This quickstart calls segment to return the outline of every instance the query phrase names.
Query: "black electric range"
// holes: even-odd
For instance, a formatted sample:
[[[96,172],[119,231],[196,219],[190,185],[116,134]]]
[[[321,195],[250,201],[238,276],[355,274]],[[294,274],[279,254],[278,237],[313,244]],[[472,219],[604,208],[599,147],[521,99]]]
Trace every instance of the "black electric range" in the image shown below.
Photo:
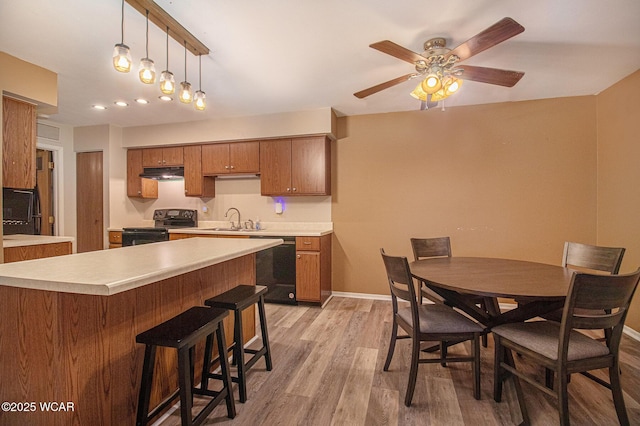
[[[182,228],[197,227],[197,210],[172,208],[173,209],[158,209],[154,211],[153,219],[155,223],[154,227],[123,228],[122,239],[122,246],[128,246],[137,245],[157,242],[169,240],[169,229],[178,228]]]

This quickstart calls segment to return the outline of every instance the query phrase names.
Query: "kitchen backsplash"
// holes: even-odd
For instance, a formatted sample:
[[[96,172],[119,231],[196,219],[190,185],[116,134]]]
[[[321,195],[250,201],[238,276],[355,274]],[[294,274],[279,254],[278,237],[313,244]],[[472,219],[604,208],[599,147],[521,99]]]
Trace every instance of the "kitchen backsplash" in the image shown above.
[[[285,197],[269,197],[260,195],[260,179],[255,177],[217,179],[216,184],[216,194],[214,198],[206,199],[184,196],[184,180],[158,182],[158,199],[151,201],[142,201],[135,199],[127,199],[133,205],[133,209],[129,208],[127,213],[121,216],[111,218],[109,227],[129,226],[144,221],[152,220],[153,210],[161,208],[185,208],[198,210],[198,221],[227,221],[224,215],[228,208],[234,207],[240,210],[242,221],[250,219],[255,221],[258,217],[262,222],[331,222],[331,196]],[[279,200],[283,205],[283,214],[276,214],[276,204]],[[234,213],[233,219],[237,220]]]

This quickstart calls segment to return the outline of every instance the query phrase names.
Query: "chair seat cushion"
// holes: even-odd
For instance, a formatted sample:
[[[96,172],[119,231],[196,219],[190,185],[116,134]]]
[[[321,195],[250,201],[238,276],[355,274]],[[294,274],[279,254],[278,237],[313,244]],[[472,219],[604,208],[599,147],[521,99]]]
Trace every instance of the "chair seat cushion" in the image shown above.
[[[494,327],[491,331],[496,335],[500,336],[528,349],[540,354],[552,360],[557,360],[560,331],[560,324],[549,321],[534,321],[530,322],[506,324]],[[570,335],[570,340],[568,350],[567,359],[570,361],[606,355],[610,353],[609,349],[606,345],[583,334],[577,331],[573,330]]]
[[[471,333],[480,332],[484,331],[483,327],[448,306],[440,304],[425,304],[418,306],[419,319],[420,323],[420,332],[427,334]],[[407,323],[412,324],[411,309],[410,307],[399,308],[397,315]]]

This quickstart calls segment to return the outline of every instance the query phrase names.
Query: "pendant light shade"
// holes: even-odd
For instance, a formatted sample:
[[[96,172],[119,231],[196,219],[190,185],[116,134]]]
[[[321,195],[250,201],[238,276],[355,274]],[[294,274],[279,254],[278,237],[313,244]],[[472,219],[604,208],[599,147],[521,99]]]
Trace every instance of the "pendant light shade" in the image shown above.
[[[141,59],[139,69],[139,77],[142,82],[146,84],[153,84],[156,79],[156,73],[155,68],[154,61],[148,58],[148,36],[149,12],[150,11],[146,10],[146,53],[145,57]]]
[[[193,95],[191,85],[187,80],[187,52],[186,41],[184,42],[185,50],[185,80],[180,83],[180,89],[179,98],[181,102],[186,103],[191,103],[193,100]]]
[[[199,90],[195,92],[194,99],[194,105],[196,110],[202,111],[206,109],[206,94],[201,89],[201,55],[199,55]]]
[[[166,69],[161,73],[160,78],[160,89],[163,94],[169,95],[175,93],[175,81],[173,73],[170,72],[168,64],[169,60],[169,27],[167,27],[166,50]]]
[[[129,47],[124,44],[124,0],[122,1],[121,20],[121,42],[115,45],[114,49],[113,58],[113,65],[116,70],[120,72],[129,72],[131,68],[132,62]]]

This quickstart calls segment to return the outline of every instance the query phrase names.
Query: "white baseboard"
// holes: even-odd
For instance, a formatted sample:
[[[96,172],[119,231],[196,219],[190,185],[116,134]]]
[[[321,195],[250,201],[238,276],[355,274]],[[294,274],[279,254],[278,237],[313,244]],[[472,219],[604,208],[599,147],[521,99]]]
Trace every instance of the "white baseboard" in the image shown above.
[[[391,295],[369,294],[361,293],[341,292],[333,291],[331,296],[351,298],[366,299],[380,300],[391,301]],[[625,334],[636,341],[640,341],[640,332],[637,331],[625,325],[623,332]],[[506,303],[501,303],[499,307],[506,309],[513,309],[517,305]]]

